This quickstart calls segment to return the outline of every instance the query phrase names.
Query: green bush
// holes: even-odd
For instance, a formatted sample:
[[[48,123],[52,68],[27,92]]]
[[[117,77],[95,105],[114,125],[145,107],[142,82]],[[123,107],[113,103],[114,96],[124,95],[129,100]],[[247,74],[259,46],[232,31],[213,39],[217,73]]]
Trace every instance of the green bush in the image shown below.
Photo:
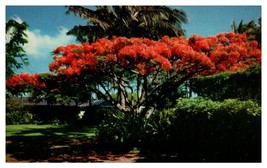
[[[118,111],[107,112],[104,121],[100,124],[98,135],[99,140],[108,146],[118,149],[128,149],[136,147],[145,152],[172,152],[179,153],[181,159],[185,161],[260,161],[261,155],[261,109],[258,104],[251,101],[242,101],[234,99],[229,99],[222,102],[216,102],[206,99],[198,98],[192,99],[179,99],[175,108],[168,109],[160,111],[155,111],[149,119],[145,119],[138,114],[125,113]]]
[[[204,77],[199,77],[191,80],[191,89],[200,96],[209,98],[216,101],[222,101],[225,99],[229,99],[252,100],[260,104],[261,104],[261,67],[257,65],[253,65],[248,69],[236,72],[226,72],[208,76]]]
[[[154,148],[160,144],[161,148],[167,150],[178,151],[185,154],[183,155],[189,157],[193,155],[199,160],[203,159],[208,160],[217,161],[260,161],[261,151],[261,109],[258,104],[251,101],[242,101],[234,99],[229,99],[222,102],[216,102],[201,98],[197,98],[193,99],[179,99],[175,108],[162,111],[155,113],[152,120],[154,124],[154,128],[157,128],[157,133],[154,138],[155,139],[161,140],[161,142],[150,142],[150,146]],[[149,137],[152,138],[153,134]],[[147,144],[146,147],[150,147]]]
[[[33,114],[29,112],[27,108],[25,108],[23,104],[20,102],[15,101],[15,99],[9,98],[8,98],[6,102],[6,124],[27,124],[32,123],[34,122],[33,118]]]
[[[145,119],[141,118],[138,114],[129,113],[125,113],[121,111],[114,109],[106,113],[105,113],[103,121],[101,123],[98,128],[97,136],[100,142],[109,146],[107,147],[119,150],[130,149],[135,146],[137,146],[137,145],[140,140],[140,136],[145,135],[141,133],[145,130],[144,125],[145,127]]]
[[[6,124],[27,124],[32,123],[33,119],[33,115],[32,114],[28,112],[18,111],[14,111],[6,113]]]

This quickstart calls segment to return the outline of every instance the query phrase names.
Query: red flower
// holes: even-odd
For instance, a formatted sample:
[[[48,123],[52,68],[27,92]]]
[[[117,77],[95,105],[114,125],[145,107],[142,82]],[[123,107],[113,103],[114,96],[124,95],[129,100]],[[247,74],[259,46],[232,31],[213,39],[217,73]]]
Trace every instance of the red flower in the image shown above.
[[[127,57],[136,57],[137,53],[137,52],[134,48],[133,50],[133,46],[127,46],[123,48],[119,51],[118,55],[120,58]]]
[[[195,50],[200,52],[203,51],[208,51],[210,47],[209,44],[209,39],[203,37],[198,35],[193,35],[189,38],[189,42],[188,44]]]
[[[155,61],[159,63],[162,68],[168,71],[171,70],[172,67],[170,61],[164,57],[163,57],[159,55],[157,55],[157,58],[156,56]]]

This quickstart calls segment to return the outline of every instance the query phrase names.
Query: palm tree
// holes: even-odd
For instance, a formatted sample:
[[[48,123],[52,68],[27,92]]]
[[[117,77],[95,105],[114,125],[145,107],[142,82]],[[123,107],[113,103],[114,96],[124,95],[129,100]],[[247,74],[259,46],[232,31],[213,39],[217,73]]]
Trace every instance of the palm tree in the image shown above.
[[[237,26],[235,21],[234,20],[231,26],[231,30],[235,33],[243,33],[243,28],[244,24],[243,26],[243,20],[241,20],[238,25],[239,26]]]
[[[110,38],[113,36],[138,37],[144,37],[157,40],[158,39],[165,35],[173,36],[177,36],[184,35],[184,30],[181,25],[188,22],[186,13],[182,10],[176,9],[172,9],[168,7],[164,6],[111,6],[113,7],[105,6],[96,6],[96,10],[92,10],[92,9],[81,6],[68,6],[66,14],[72,13],[80,17],[88,22],[88,24],[83,26],[81,25],[75,26],[66,34],[76,36],[77,41],[82,42],[88,41],[91,42],[103,37]]]

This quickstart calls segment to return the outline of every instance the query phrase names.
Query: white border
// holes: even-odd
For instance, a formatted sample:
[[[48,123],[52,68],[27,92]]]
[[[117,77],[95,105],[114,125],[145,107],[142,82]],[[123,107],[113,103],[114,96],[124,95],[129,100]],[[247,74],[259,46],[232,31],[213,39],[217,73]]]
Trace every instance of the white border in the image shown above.
[[[72,5],[78,5],[76,4],[83,5],[259,5],[263,4],[262,0],[241,0],[243,1],[235,0],[237,1],[229,0],[188,0],[190,1],[180,0],[176,1],[170,0],[128,0],[130,1],[124,0],[74,0],[76,1],[70,0],[59,0],[51,1],[49,0],[45,1],[19,0],[1,0],[2,3],[6,5],[50,5],[48,6],[55,5],[67,5],[65,4]]]
[[[0,37],[2,37],[0,43],[0,66],[3,71],[0,71],[0,85],[1,83],[0,92],[0,108],[1,106],[0,113],[0,136],[1,134],[0,139],[0,162],[1,164],[4,160],[5,162],[5,47],[4,42],[5,38],[5,26],[2,26],[5,25],[5,7],[1,5],[0,8],[0,26],[0,31],[1,35]]]
[[[18,0],[0,0],[0,26],[1,40],[0,47],[0,65],[1,69],[0,74],[1,87],[0,90],[1,95],[0,98],[1,106],[0,117],[1,119],[0,126],[0,167],[17,167],[21,168],[25,167],[44,167],[44,168],[57,166],[59,164],[43,163],[5,163],[5,96],[5,72],[3,67],[5,66],[5,62],[4,58],[5,52],[4,42],[5,38],[5,27],[2,25],[5,25],[5,6],[8,5],[22,6],[31,5],[46,5],[50,6],[59,5],[103,5],[174,5],[187,6],[185,5],[200,6],[204,5],[213,6],[217,6],[248,5],[258,5],[262,6],[262,22],[263,28],[267,24],[266,17],[266,12],[267,8],[265,4],[265,0],[244,0],[240,1],[218,0],[192,0],[188,1],[182,0],[178,1],[168,0],[157,0],[152,1],[144,0],[139,1],[133,0],[129,1],[123,0],[79,0],[65,0],[61,1],[59,0],[49,1],[51,0],[46,1]],[[265,43],[266,36],[265,29],[263,29],[262,34],[262,57],[263,55],[262,63],[263,61],[262,70],[262,98],[263,96],[262,106],[262,163],[233,163],[235,164],[227,163],[170,163],[166,164],[162,163],[136,164],[130,164],[122,163],[116,164],[115,167],[133,167],[138,166],[145,167],[156,166],[163,167],[161,166],[174,167],[204,167],[202,168],[210,167],[215,168],[236,167],[248,168],[255,167],[266,167],[266,145],[267,140],[266,135],[266,117],[265,112],[267,108],[267,104],[265,102],[266,92],[264,88],[267,84],[265,79],[267,74],[265,71],[266,60],[264,57],[266,52]],[[79,168],[91,166],[96,167],[110,167],[115,165],[111,163],[100,164],[98,163],[78,163]],[[58,166],[67,167],[65,168],[76,166],[69,163],[62,163]]]

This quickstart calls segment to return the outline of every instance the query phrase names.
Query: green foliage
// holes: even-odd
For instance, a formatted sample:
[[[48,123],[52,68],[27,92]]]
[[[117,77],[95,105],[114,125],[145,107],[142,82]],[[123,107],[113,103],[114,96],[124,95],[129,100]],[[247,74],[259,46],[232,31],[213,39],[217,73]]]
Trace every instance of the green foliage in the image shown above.
[[[22,68],[23,65],[27,65],[28,63],[28,59],[22,46],[28,42],[26,38],[27,36],[25,33],[26,30],[28,26],[26,22],[19,23],[16,21],[12,19],[6,23],[6,38],[7,36],[6,45],[6,74],[7,78],[14,74],[14,70],[17,69]],[[20,63],[18,60],[19,58],[21,61]]]
[[[260,160],[261,138],[261,109],[257,104],[252,101],[242,101],[234,99],[228,99],[222,102],[216,102],[201,98],[197,98],[195,99],[179,99],[175,108],[159,112],[154,115],[153,118],[155,125],[154,127],[160,129],[157,133],[155,138],[162,137],[169,137],[167,138],[163,138],[160,144],[163,149],[176,150],[189,155],[197,153],[200,160],[202,158],[208,160],[226,160],[228,161],[233,160],[237,161],[246,160]],[[149,143],[152,147],[153,143]],[[158,143],[153,146],[156,147]]]
[[[256,65],[252,65],[249,69],[237,72],[227,72],[215,75],[203,77],[196,78],[192,80],[192,90],[200,96],[209,98],[213,100],[219,100],[221,101],[228,98],[236,98],[242,100],[252,100],[260,104],[261,102],[261,67]]]
[[[113,111],[110,111],[106,113],[105,114],[103,122],[99,125],[97,135],[99,141],[110,146],[119,147],[120,149],[125,147],[127,148],[131,148],[135,146],[140,140],[140,135],[142,135],[141,130],[145,130],[145,120],[137,114],[127,114],[118,110],[114,109]]]
[[[6,124],[26,124],[33,123],[34,121],[33,117],[35,116],[27,110],[22,104],[16,102],[12,99],[8,99],[6,105]]]
[[[252,101],[242,101],[235,99],[228,99],[222,102],[216,102],[202,98],[197,98],[193,99],[179,99],[175,108],[167,109],[155,112],[149,119],[144,119],[137,114],[128,114],[118,111],[107,113],[105,120],[99,127],[98,138],[107,144],[116,148],[121,147],[129,149],[136,147],[141,149],[141,151],[162,152],[178,152],[184,160],[211,161],[259,161],[261,148],[261,109],[257,104]]]
[[[10,125],[10,124],[14,125],[15,124],[27,124],[32,123],[33,119],[33,114],[29,113],[29,112],[13,111],[6,114],[6,124]]]
[[[52,125],[58,126],[59,125],[66,125],[66,123],[64,123],[60,120],[56,118],[55,118],[51,120],[50,123]]]
[[[112,38],[112,36],[139,37],[144,37],[152,39],[160,39],[163,35],[176,36],[184,35],[185,31],[181,25],[188,22],[187,16],[185,11],[178,9],[173,9],[169,7],[165,6],[96,6],[96,10],[91,10],[95,7],[71,6],[67,6],[67,14],[73,13],[90,23],[86,25],[76,25],[66,34],[75,36],[77,41],[82,43],[87,41],[92,42],[104,37],[105,38]]]

